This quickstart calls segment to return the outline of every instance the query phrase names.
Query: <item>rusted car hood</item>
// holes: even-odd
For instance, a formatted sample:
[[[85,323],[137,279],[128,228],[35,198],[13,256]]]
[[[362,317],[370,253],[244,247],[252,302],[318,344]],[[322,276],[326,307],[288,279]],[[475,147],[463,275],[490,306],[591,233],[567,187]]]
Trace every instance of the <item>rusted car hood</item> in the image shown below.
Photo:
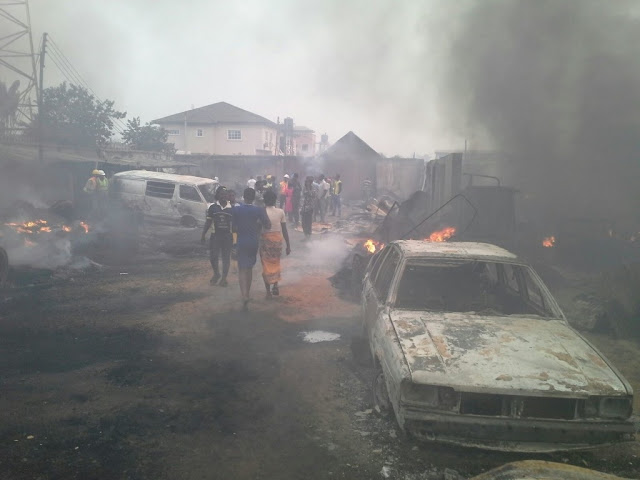
[[[599,354],[583,339],[562,321],[520,316],[490,317],[464,313],[438,313],[397,310],[389,313],[414,382],[458,387],[463,391],[487,391],[515,394],[519,389],[530,394],[536,392],[547,395],[576,396],[618,394],[628,393],[624,383]]]

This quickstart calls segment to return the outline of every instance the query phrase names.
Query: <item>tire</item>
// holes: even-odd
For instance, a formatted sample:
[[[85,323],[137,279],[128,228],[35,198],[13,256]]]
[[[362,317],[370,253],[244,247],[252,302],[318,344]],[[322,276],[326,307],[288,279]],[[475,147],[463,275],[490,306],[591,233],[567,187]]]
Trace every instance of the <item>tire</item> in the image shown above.
[[[194,228],[197,226],[197,222],[195,218],[189,215],[186,215],[182,217],[180,221],[180,225],[189,228]]]
[[[372,384],[372,394],[374,406],[383,416],[388,416],[391,412],[392,408],[387,389],[383,371],[379,364],[376,369]]]
[[[0,288],[6,284],[9,272],[9,261],[8,256],[5,250],[0,247]]]

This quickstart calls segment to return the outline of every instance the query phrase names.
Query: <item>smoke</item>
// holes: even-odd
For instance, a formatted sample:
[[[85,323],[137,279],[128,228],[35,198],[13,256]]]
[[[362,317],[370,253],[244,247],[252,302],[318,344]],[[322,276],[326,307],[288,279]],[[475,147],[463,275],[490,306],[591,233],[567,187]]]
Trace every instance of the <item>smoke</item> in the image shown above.
[[[442,101],[439,109],[451,128],[467,138],[487,138],[492,147],[507,153],[511,161],[511,182],[534,196],[540,209],[550,216],[597,218],[638,222],[640,209],[638,182],[640,178],[640,60],[636,48],[640,41],[640,25],[632,2],[552,0],[524,1],[488,0],[467,4],[469,8],[451,19],[450,28],[442,29],[448,61],[438,80]]]

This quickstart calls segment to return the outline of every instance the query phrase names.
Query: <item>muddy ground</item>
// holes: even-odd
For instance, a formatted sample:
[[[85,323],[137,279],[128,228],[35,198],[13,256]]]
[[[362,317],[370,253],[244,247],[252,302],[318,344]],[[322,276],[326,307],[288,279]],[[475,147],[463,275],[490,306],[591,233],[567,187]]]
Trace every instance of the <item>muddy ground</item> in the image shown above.
[[[640,445],[636,443],[579,453],[530,456],[421,444],[403,437],[391,419],[376,416],[369,393],[372,371],[353,362],[351,339],[360,333],[359,306],[339,296],[327,279],[337,270],[340,242],[318,234],[310,244],[301,241],[302,234],[293,231],[293,253],[286,261],[280,298],[265,300],[257,266],[250,313],[241,313],[235,266],[227,288],[209,286],[210,271],[204,248],[198,245],[199,231],[186,231],[166,253],[144,253],[123,265],[64,272],[55,276],[30,272],[0,294],[0,479],[374,479],[382,476],[410,480],[442,477],[446,469],[454,469],[466,478],[512,460],[536,458],[565,462],[631,478],[640,478]],[[589,336],[640,391],[637,342],[593,334]],[[304,342],[303,333],[318,330],[341,334],[338,340],[316,343]]]

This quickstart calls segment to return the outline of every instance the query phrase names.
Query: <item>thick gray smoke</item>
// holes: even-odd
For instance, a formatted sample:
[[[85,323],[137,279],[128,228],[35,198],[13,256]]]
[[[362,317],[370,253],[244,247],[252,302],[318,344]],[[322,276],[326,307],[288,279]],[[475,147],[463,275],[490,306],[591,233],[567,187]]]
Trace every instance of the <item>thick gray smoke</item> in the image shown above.
[[[448,40],[448,64],[440,78],[443,112],[449,112],[450,125],[464,135],[477,135],[489,139],[493,147],[509,153],[514,176],[509,180],[535,196],[542,211],[562,217],[591,217],[638,225],[640,218],[640,107],[640,23],[630,1],[554,0],[518,1],[512,0],[472,2],[466,11],[451,19],[448,28],[441,28],[442,33]]]

